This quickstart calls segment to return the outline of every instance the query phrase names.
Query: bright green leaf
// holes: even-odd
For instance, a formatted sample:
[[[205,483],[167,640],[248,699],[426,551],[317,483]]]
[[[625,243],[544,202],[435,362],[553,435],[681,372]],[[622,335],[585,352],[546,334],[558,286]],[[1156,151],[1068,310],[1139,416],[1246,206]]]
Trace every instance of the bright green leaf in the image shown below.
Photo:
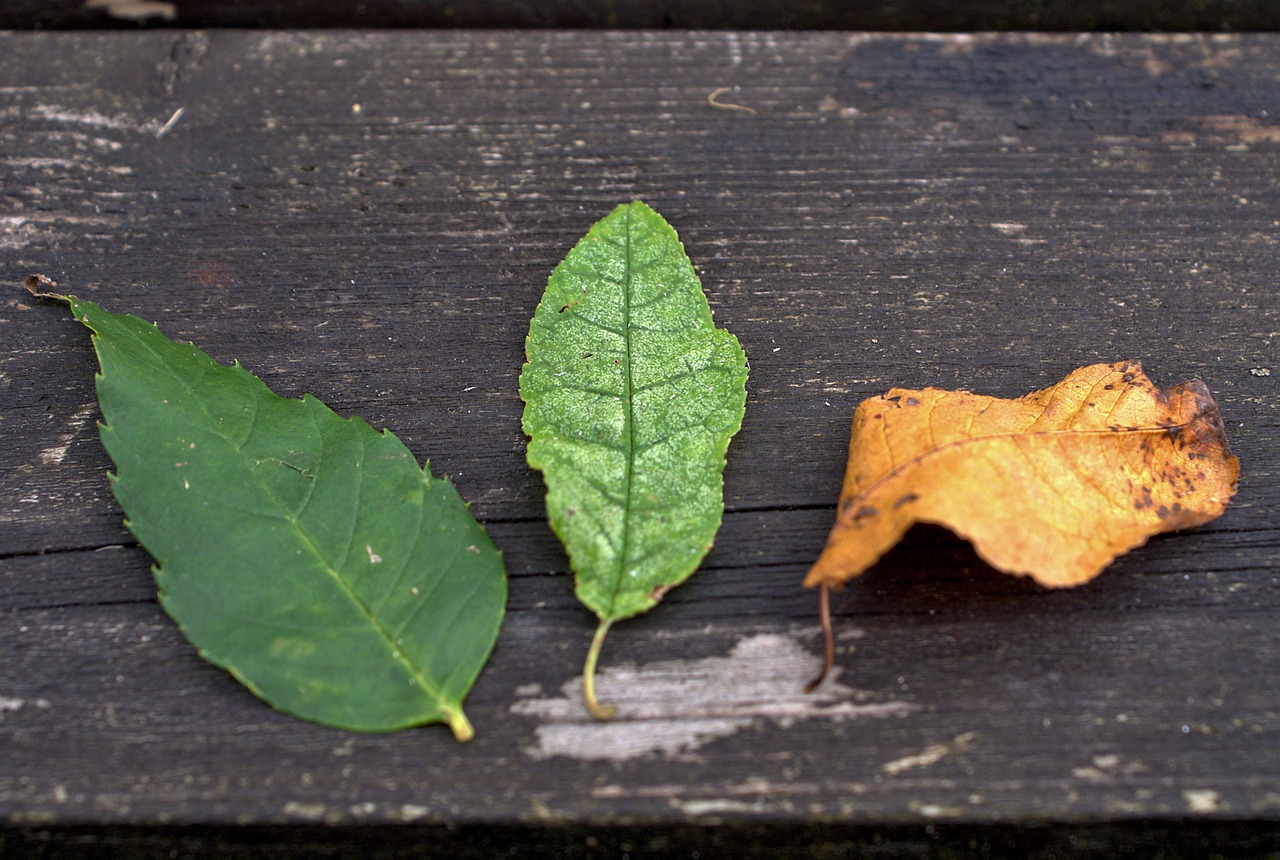
[[[595,702],[592,681],[595,662],[610,623],[649,610],[665,592],[690,576],[710,549],[723,514],[722,476],[729,439],[740,428],[745,404],[746,357],[730,332],[716,328],[699,280],[673,228],[653,210],[639,201],[619,207],[593,227],[554,271],[532,321],[526,343],[527,362],[520,377],[529,465],[545,473],[549,522],[566,547],[576,578],[578,598],[602,620],[583,671],[588,708],[602,718],[612,712]]]
[[[298,400],[279,397],[239,365],[223,366],[192,345],[177,344],[137,317],[109,314],[91,302],[69,298],[73,314],[91,330],[101,367],[96,386],[104,418],[100,436],[117,469],[111,484],[132,532],[158,562],[154,570],[162,604],[205,658],[223,667],[276,709],[334,727],[382,732],[430,722],[447,722],[461,741],[473,734],[460,706],[496,641],[507,589],[501,556],[448,481],[432,477],[393,434],[375,431],[359,418],[342,419],[311,395]]]

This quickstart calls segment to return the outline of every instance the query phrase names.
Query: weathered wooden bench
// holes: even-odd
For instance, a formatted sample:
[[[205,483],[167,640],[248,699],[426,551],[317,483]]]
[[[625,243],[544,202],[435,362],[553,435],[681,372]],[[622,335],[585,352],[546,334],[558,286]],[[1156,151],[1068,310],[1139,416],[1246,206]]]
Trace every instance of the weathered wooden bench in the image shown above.
[[[0,34],[0,258],[4,274],[0,349],[0,856],[397,856],[726,857],[1142,855],[1164,848],[1242,856],[1280,850],[1280,297],[1275,284],[1280,214],[1280,35],[895,35],[735,32],[210,32]],[[511,583],[508,615],[497,649],[467,704],[478,736],[461,746],[439,725],[385,736],[342,733],[275,713],[188,645],[157,604],[147,556],[122,525],[95,430],[94,357],[84,327],[20,288],[31,272],[244,365],[284,395],[315,394],[337,410],[390,428],[457,485],[505,553]],[[614,722],[592,722],[575,692],[593,618],[575,602],[566,557],[544,521],[542,480],[525,465],[517,384],[528,321],[551,268],[594,220],[633,197],[649,201],[679,229],[720,323],[739,335],[751,362],[746,423],[729,451],[724,527],[702,570],[649,615],[616,626],[601,661],[600,694],[621,706]],[[839,672],[812,696],[800,690],[822,660],[815,594],[799,587],[832,522],[854,405],[895,385],[965,388],[1011,397],[1054,383],[1076,365],[1139,358],[1159,385],[1201,377],[1217,397],[1243,471],[1236,502],[1207,528],[1157,538],[1081,588],[1054,592],[986,568],[965,544],[940,529],[920,530],[835,600]]]

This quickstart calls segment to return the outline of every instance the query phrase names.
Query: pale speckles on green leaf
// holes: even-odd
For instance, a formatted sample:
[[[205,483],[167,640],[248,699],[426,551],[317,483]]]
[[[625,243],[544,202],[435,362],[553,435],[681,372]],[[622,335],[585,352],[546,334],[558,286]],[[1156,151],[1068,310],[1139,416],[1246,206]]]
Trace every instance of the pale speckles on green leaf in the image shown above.
[[[127,525],[157,561],[155,572],[162,604],[205,658],[225,668],[274,707],[312,721],[354,730],[383,731],[445,721],[463,741],[473,732],[460,706],[493,647],[505,605],[506,583],[501,557],[448,480],[433,479],[394,435],[375,431],[359,418],[342,419],[310,395],[300,400],[281,398],[238,365],[224,367],[190,344],[177,344],[137,317],[109,314],[93,303],[70,299],[73,314],[92,330],[102,370],[96,383],[103,413],[102,440],[117,469],[111,487],[128,517]]]
[[[710,548],[723,514],[722,475],[728,441],[741,425],[745,401],[746,358],[734,335],[715,326],[699,280],[673,228],[644,203],[625,204],[592,227],[553,273],[530,326],[520,384],[530,465],[545,474],[549,521],[565,545],[576,574],[578,596],[605,624],[643,612],[694,571]]]

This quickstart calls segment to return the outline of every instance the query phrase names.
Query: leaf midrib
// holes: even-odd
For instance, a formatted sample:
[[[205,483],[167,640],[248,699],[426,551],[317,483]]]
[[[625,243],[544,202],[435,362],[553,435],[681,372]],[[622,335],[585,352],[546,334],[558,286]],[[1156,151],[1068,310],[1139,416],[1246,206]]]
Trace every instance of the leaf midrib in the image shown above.
[[[453,708],[440,690],[424,676],[416,663],[382,624],[369,606],[357,595],[338,570],[324,556],[302,527],[295,515],[286,512],[280,500],[255,476],[255,482],[276,507],[281,518],[290,523],[297,537],[348,598],[363,614],[375,631],[400,658],[424,694],[434,699],[438,708],[446,714],[453,714]],[[254,402],[254,415],[244,441],[237,445],[230,437],[219,432],[217,419],[208,410],[204,399],[198,396],[194,387],[178,374],[169,371],[163,356],[143,338],[133,338],[155,358],[161,368],[191,395],[192,400],[214,428],[214,433],[228,445],[248,468],[249,459],[243,452],[243,445],[252,434],[259,411],[256,398]],[[364,462],[365,441],[360,438],[361,455],[357,463],[357,473]],[[420,508],[419,532],[426,509],[425,497]],[[288,400],[272,392],[264,387],[265,396]],[[230,367],[219,365],[226,370],[233,372],[237,366]],[[305,400],[293,400],[300,406],[305,404]],[[253,477],[254,469],[246,468],[249,475]],[[99,338],[102,334],[95,329],[95,333]]]
[[[624,437],[626,438],[623,525],[617,566],[606,619],[611,619],[615,616],[618,596],[625,578],[630,542],[633,478],[635,465],[634,392],[632,365],[631,310],[631,295],[633,276],[631,247],[632,237],[631,226],[633,207],[628,207],[625,214],[624,225],[623,333],[625,374],[623,398],[624,410]]]

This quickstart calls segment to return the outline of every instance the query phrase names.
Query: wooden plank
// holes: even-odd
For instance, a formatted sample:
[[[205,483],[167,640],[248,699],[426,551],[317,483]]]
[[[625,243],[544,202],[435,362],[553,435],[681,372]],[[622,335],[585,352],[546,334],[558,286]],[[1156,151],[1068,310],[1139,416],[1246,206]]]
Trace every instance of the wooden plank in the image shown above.
[[[1142,829],[1276,850],[1280,781],[1278,397],[1280,312],[1273,276],[1280,208],[1274,94],[1280,39],[1270,36],[889,36],[822,34],[156,32],[0,35],[0,151],[4,180],[0,251],[11,285],[0,306],[0,804],[6,851],[153,844],[183,824],[200,845],[296,839],[308,824],[391,827],[391,844],[492,834],[535,845],[617,846],[656,826],[732,853],[753,845],[873,843],[877,834],[913,851],[943,839],[1007,837],[1002,827],[1040,821],[1046,853],[1071,835],[1105,847]],[[510,615],[493,659],[468,703],[478,738],[460,747],[439,727],[383,736],[347,735],[277,715],[193,653],[155,602],[147,557],[121,526],[94,431],[93,356],[82,326],[19,290],[30,271],[243,364],[285,395],[306,392],[395,432],[458,485],[505,552],[512,576]],[[572,691],[593,623],[573,599],[566,561],[542,517],[540,480],[524,466],[516,384],[528,320],[550,270],[592,221],[633,196],[649,201],[679,229],[721,323],[739,335],[752,362],[747,419],[730,452],[725,527],[703,570],[648,616],[617,626],[603,656],[600,694],[623,705],[616,723],[591,724]],[[1244,471],[1238,498],[1223,518],[1198,532],[1160,537],[1084,588],[1054,593],[990,571],[945,531],[921,530],[836,601],[841,672],[814,697],[798,692],[820,658],[814,596],[797,585],[830,526],[853,406],[893,385],[965,387],[1009,397],[1052,383],[1078,364],[1139,357],[1160,385],[1200,376],[1218,397]]]
[[[582,0],[543,0],[537,3],[512,3],[501,0],[472,0],[466,4],[439,0],[363,0],[358,4],[337,0],[94,0],[8,0],[0,11],[0,28],[45,29],[170,27],[281,28],[353,27],[372,28],[605,28],[754,30],[770,29],[913,31],[1195,31],[1220,32],[1280,29],[1280,11],[1263,0],[1083,0],[1068,4],[1046,0],[898,0],[894,2],[809,2],[801,4],[779,0],[743,0],[730,4],[711,0],[586,2]]]

